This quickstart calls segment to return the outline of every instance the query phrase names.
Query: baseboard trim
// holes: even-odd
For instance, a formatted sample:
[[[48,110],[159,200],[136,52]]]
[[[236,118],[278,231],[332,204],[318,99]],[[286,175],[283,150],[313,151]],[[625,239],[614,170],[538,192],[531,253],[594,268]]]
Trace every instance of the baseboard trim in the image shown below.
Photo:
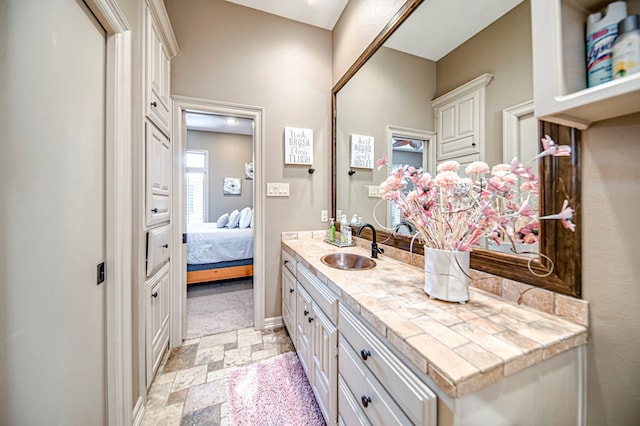
[[[278,316],[278,317],[265,318],[264,323],[264,329],[274,329],[279,328],[284,326],[282,316]]]

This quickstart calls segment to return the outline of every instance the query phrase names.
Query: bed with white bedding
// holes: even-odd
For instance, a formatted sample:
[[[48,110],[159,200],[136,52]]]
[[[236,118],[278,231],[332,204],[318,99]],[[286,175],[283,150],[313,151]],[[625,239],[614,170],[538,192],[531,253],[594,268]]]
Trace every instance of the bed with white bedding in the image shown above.
[[[249,227],[245,228],[237,228],[217,227],[217,223],[203,223],[199,224],[187,224],[187,284],[250,276],[253,276],[253,241],[254,229]]]

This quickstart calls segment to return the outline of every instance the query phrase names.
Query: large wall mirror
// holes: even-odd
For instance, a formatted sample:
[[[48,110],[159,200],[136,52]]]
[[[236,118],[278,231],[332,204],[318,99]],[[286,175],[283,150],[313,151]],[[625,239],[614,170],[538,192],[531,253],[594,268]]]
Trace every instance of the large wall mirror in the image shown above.
[[[332,210],[334,218],[340,214],[361,216],[362,222],[376,225],[379,242],[409,250],[410,238],[402,233],[405,228],[396,226],[400,220],[391,207],[377,196],[377,188],[389,173],[388,169],[378,171],[374,161],[386,152],[392,164],[410,164],[424,168],[433,174],[438,163],[453,158],[462,164],[481,159],[491,165],[509,161],[514,155],[523,160],[533,156],[539,149],[541,135],[548,134],[559,143],[572,145],[572,157],[543,158],[538,165],[541,187],[538,207],[543,215],[558,212],[564,199],[569,199],[576,211],[577,231],[573,233],[566,231],[555,221],[542,221],[539,232],[540,240],[534,254],[518,255],[488,245],[472,250],[472,268],[577,297],[581,296],[580,229],[580,132],[574,129],[537,121],[533,115],[533,89],[530,0],[478,1],[452,0],[409,0],[333,88],[333,177]],[[438,102],[478,81],[482,82],[482,109],[478,119],[482,124],[482,149],[444,155],[438,148]],[[414,252],[422,253],[421,246],[413,245]]]

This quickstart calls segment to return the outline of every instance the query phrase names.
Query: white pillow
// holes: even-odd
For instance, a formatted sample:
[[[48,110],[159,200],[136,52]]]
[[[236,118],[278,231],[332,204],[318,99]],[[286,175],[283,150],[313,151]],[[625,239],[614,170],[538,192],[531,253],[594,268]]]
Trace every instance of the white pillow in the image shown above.
[[[229,214],[227,213],[223,213],[218,219],[216,223],[216,227],[218,228],[222,228],[226,226],[228,224],[229,220]]]
[[[254,209],[251,209],[251,213],[250,228],[254,228],[254,225],[255,213]]]
[[[251,220],[251,210],[253,210],[249,207],[245,207],[240,213],[240,217],[238,225],[239,228],[245,228],[249,227]]]
[[[231,229],[237,227],[239,222],[240,217],[240,213],[236,208],[234,211],[230,213],[229,218],[229,223],[228,221],[227,227]]]

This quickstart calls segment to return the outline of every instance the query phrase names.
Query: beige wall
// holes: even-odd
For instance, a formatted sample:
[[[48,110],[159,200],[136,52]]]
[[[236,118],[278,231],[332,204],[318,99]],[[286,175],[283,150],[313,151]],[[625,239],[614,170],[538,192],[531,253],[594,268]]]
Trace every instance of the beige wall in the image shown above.
[[[640,207],[640,113],[596,123],[583,134],[583,218],[578,218],[583,224],[583,298],[590,302],[590,334],[588,348],[588,424],[593,426],[606,425],[639,425],[640,421],[640,267],[637,245],[640,240],[640,226],[638,222],[638,211]]]
[[[640,393],[638,386],[640,382],[640,265],[635,247],[640,238],[637,212],[640,207],[640,114],[628,116],[596,123],[583,134],[584,145],[583,160],[583,217],[575,220],[584,227],[582,264],[583,268],[583,299],[590,301],[590,335],[587,364],[587,422],[590,426],[613,425],[640,425]],[[340,33],[334,32],[334,47],[350,43],[339,38],[350,33],[343,29]],[[375,18],[377,22],[390,19],[393,13]],[[342,52],[334,51],[334,57]]]
[[[437,62],[436,70],[437,74],[436,98],[485,73],[493,74],[494,78],[486,88],[485,124],[486,156],[484,160],[490,164],[502,163],[502,110],[520,103],[533,99],[533,79],[530,6],[529,1],[525,1],[501,18]]]
[[[391,18],[404,4],[406,0],[350,0],[333,30],[333,75],[332,80],[334,85],[340,79],[367,47],[383,29]]]
[[[350,219],[354,212],[363,217],[363,222],[376,225],[373,215],[375,209],[376,220],[382,224],[387,223],[386,206],[377,206],[381,198],[369,197],[367,185],[377,185],[384,180],[389,169],[357,169],[354,175],[348,175],[350,160],[350,135],[355,134],[375,137],[374,157],[377,161],[384,152],[391,156],[391,146],[387,144],[386,129],[388,125],[421,130],[434,130],[433,109],[430,102],[435,90],[435,63],[416,56],[403,53],[396,50],[382,47],[337,94],[338,113],[336,138],[337,144],[337,188],[337,208]]]
[[[251,162],[253,157],[253,136],[192,130],[187,130],[187,149],[207,150],[208,154],[208,217],[207,222],[215,222],[219,216],[225,213],[229,213],[235,209],[241,210],[246,207],[253,207],[253,180],[245,179],[245,163]],[[241,183],[241,195],[223,195],[223,179],[227,177],[239,178]]]
[[[265,266],[266,270],[265,313],[267,318],[281,316],[280,281],[280,235],[282,231],[319,229],[329,225],[320,222],[320,210],[330,208],[331,74],[331,32],[240,6],[221,0],[168,0],[168,12],[181,51],[172,61],[171,94],[264,107],[265,142],[265,182],[286,182],[290,184],[290,197],[267,198],[264,206],[266,229]],[[314,174],[308,174],[308,167],[284,165],[283,131],[287,126],[314,129]]]

